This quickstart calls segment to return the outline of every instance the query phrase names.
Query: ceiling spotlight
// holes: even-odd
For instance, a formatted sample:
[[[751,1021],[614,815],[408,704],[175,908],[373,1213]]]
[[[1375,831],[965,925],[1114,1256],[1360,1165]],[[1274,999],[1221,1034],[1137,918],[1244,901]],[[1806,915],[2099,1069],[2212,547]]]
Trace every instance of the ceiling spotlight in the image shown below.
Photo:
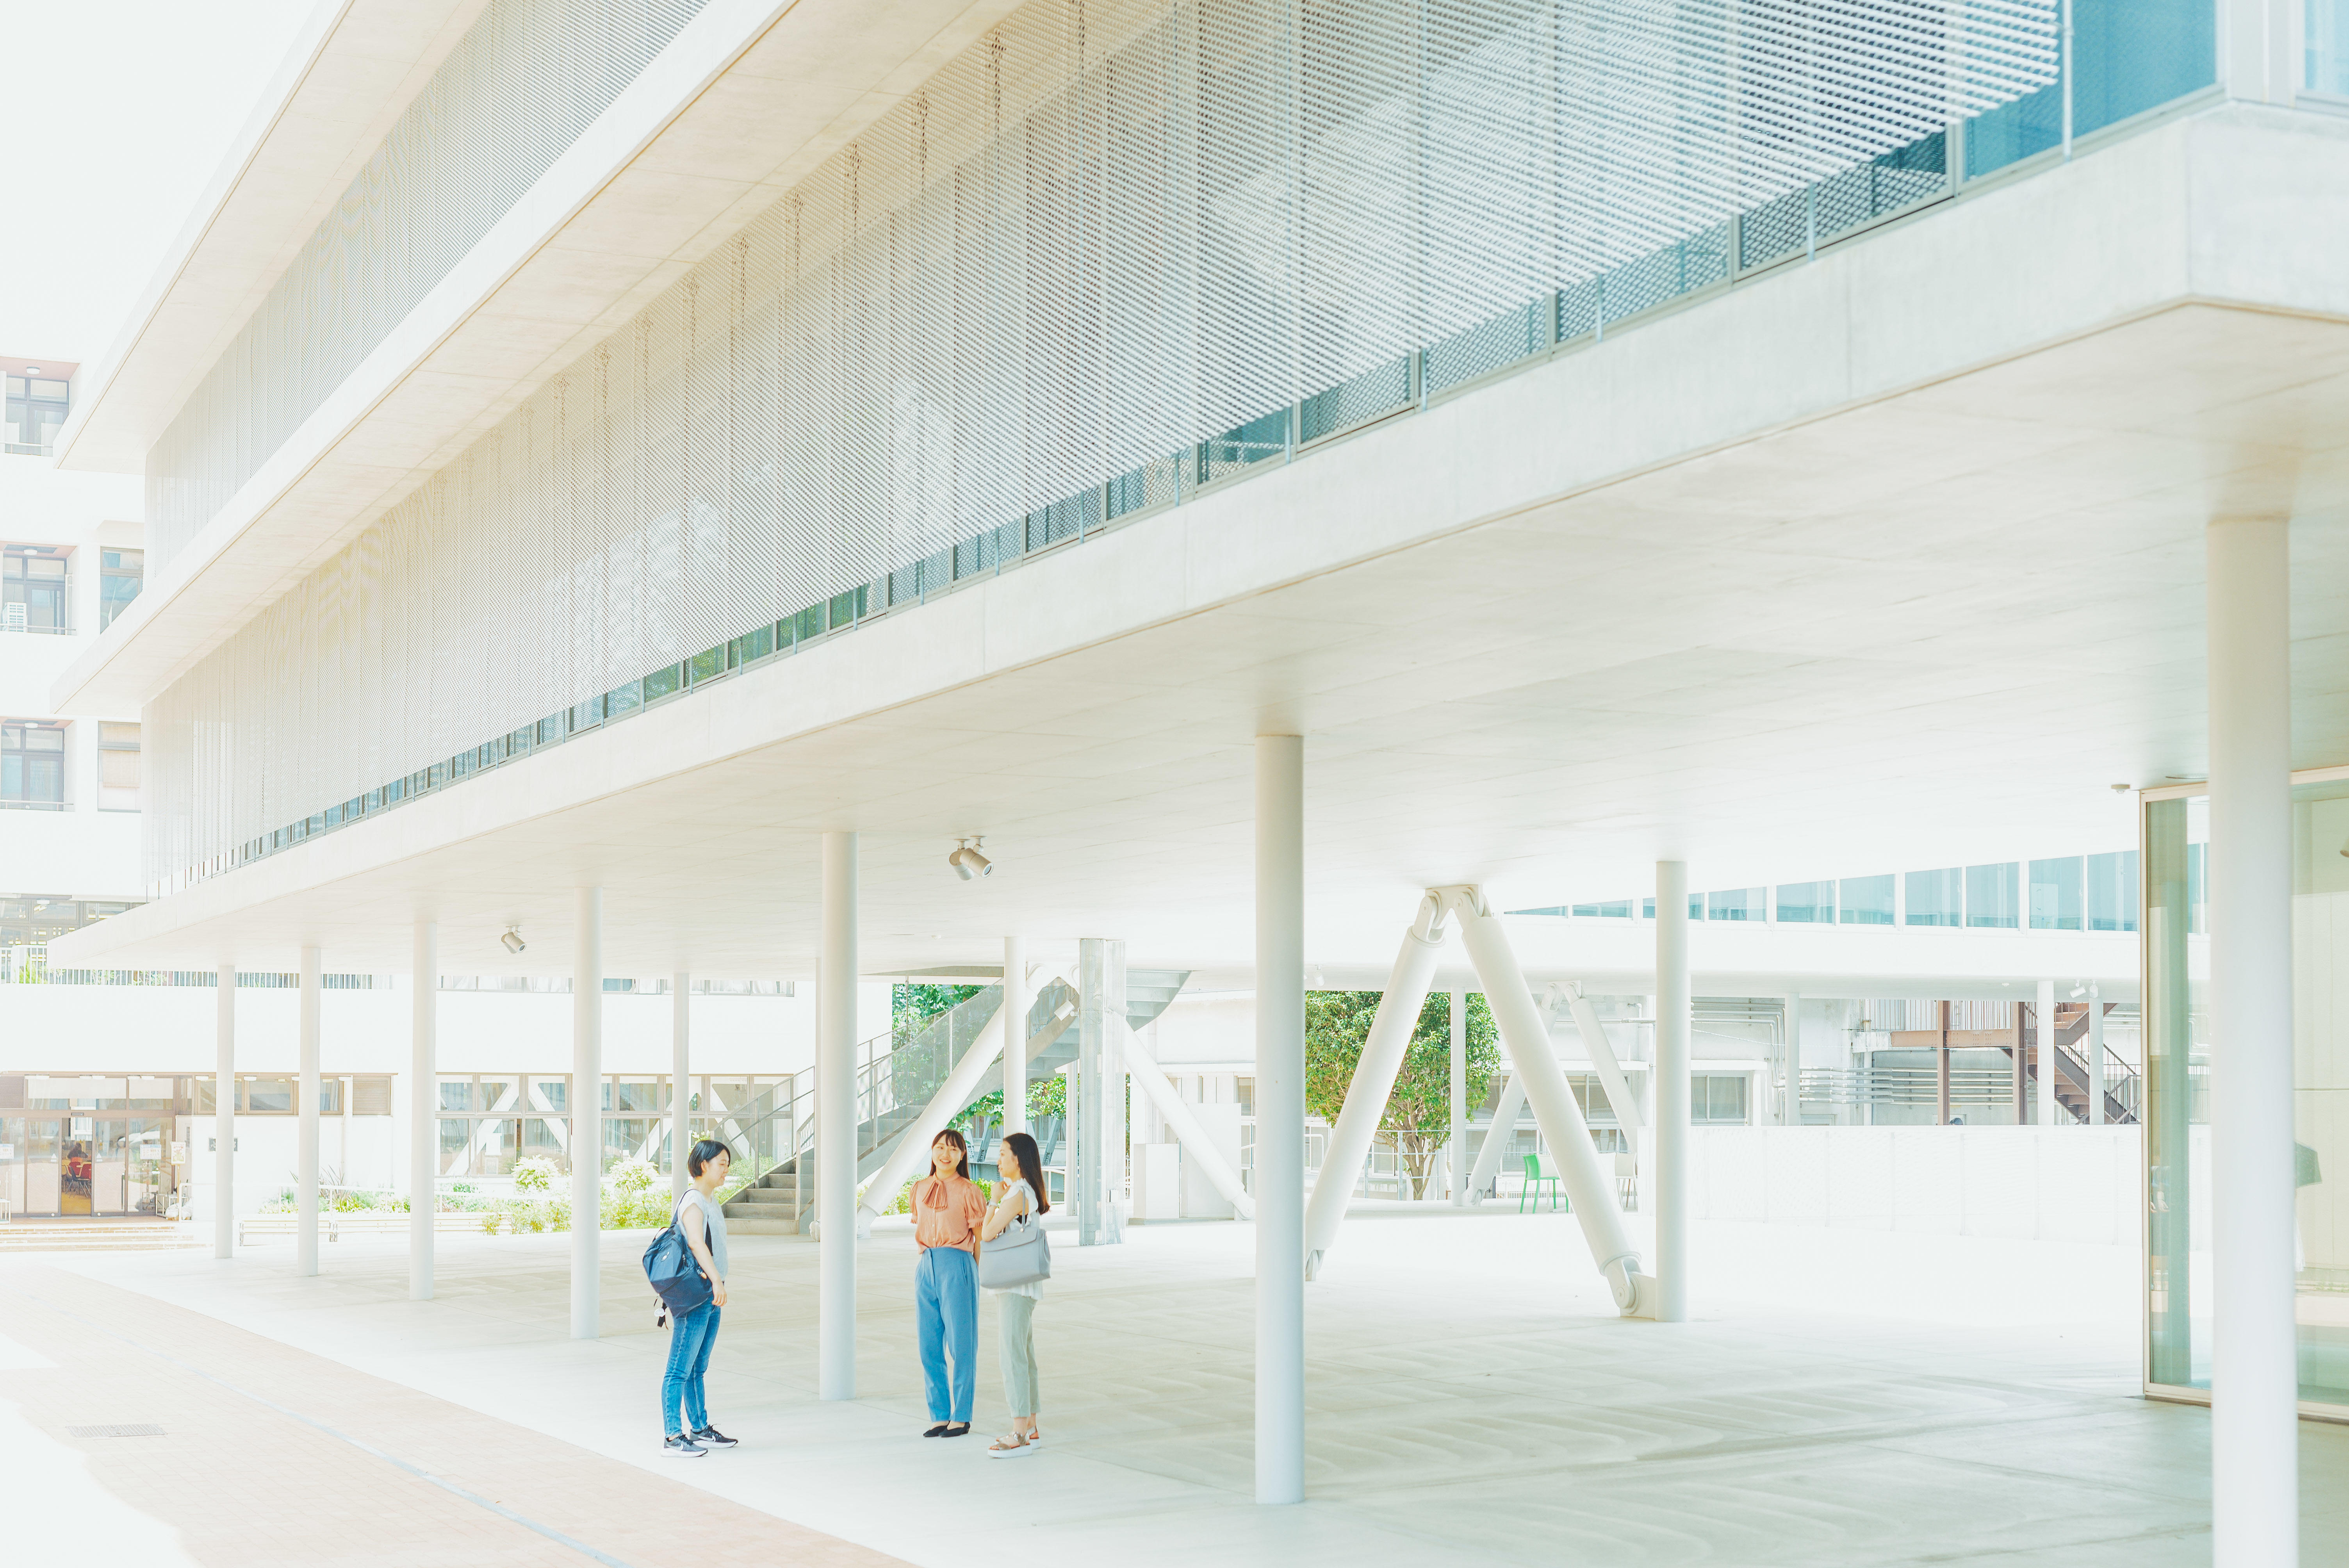
[[[958,839],[958,848],[947,856],[948,864],[961,880],[968,882],[991,873],[991,861],[980,852],[978,846],[983,844],[983,837]]]
[[[2132,786],[2125,782],[2116,782],[2109,787],[2114,793],[2127,793],[2131,790]]]
[[[2086,987],[2085,984],[2075,983],[2069,994],[2071,997],[2075,999],[2086,995]]]
[[[43,370],[41,366],[28,365],[26,368],[26,375],[32,377],[39,377],[43,375]]]
[[[500,939],[502,943],[511,954],[519,954],[525,951],[526,944],[519,934],[518,927],[510,927]]]

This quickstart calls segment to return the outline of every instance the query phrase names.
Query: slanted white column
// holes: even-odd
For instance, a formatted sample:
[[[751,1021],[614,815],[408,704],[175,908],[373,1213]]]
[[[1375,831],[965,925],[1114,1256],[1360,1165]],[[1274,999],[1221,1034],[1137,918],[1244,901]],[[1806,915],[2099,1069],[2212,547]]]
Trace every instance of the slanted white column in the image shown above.
[[[1467,1020],[1466,993],[1456,989],[1449,994],[1450,1049],[1448,1083],[1450,1119],[1447,1161],[1451,1205],[1464,1208],[1467,1202],[1466,1134],[1468,1112],[1466,1102]]]
[[[2056,988],[2053,980],[2043,980],[2037,985],[2036,1007],[2038,1039],[2037,1062],[2039,1076],[2036,1095],[2036,1120],[2041,1127],[2057,1127],[2065,1119],[2056,1093],[2057,1075],[2060,1070],[2055,1016]]]
[[[599,887],[577,889],[573,987],[573,1055],[569,1142],[573,1221],[571,1272],[572,1337],[580,1339],[598,1338],[600,1328],[600,1212],[602,1136],[603,894]]]
[[[1785,1037],[1783,1055],[1785,1081],[1781,1105],[1781,1126],[1802,1126],[1799,1078],[1801,1069],[1801,1013],[1803,999],[1800,992],[1789,990],[1784,996]]]
[[[2100,996],[2100,987],[2093,981],[2088,989],[2089,1019],[2087,1045],[2091,1125],[2105,1126],[2107,1120],[2106,1104],[2107,1088],[2105,1034],[2105,1011]]]
[[[815,1109],[816,1199],[819,1252],[819,1397],[828,1401],[855,1398],[856,1130],[857,835],[835,830],[823,835]]]
[[[1304,1495],[1303,1256],[1304,1240],[1304,975],[1302,835],[1302,739],[1295,736],[1261,736],[1255,742],[1257,1020],[1255,1185],[1257,1237],[1256,1497],[1260,1505],[1302,1502]]]
[[[690,1181],[687,1162],[691,1145],[689,1127],[690,1103],[690,1019],[691,979],[689,972],[679,970],[671,975],[672,1014],[672,1058],[669,1115],[670,1126],[672,1209],[680,1202]]]
[[[1026,1131],[1027,1064],[1028,1020],[1034,998],[1029,983],[1024,938],[1007,935],[1004,944],[1002,1009],[1007,1026],[1003,1059],[1003,1095],[1002,1131],[1006,1135]]]
[[[1656,1163],[1657,1320],[1675,1323],[1687,1318],[1688,1218],[1688,1165],[1691,1107],[1691,1031],[1692,1006],[1688,941],[1687,868],[1684,862],[1665,861],[1656,863],[1657,1010],[1654,1106]]]
[[[216,976],[216,1076],[214,1096],[214,1247],[217,1259],[233,1258],[235,1230],[234,1206],[236,968],[233,961],[219,965]]]
[[[1493,1182],[1526,1105],[1525,1082],[1521,1075],[1513,1071],[1506,1073],[1501,1092],[1469,1178],[1469,1192],[1480,1197]]]
[[[434,1293],[434,1216],[438,1157],[437,1015],[438,1009],[437,923],[419,920],[412,931],[409,1185],[410,1237],[409,1293],[412,1300],[431,1300]]]
[[[321,952],[316,945],[300,948],[298,980],[297,1186],[296,1273],[303,1277],[318,1274],[320,1109],[320,1006],[323,974]]]
[[[2290,640],[2287,523],[2265,519],[2216,521],[2208,526],[2208,669],[2211,1022],[2211,1134],[2213,1561],[2216,1568],[2264,1568],[2300,1561],[2298,1542],[2292,928]]]

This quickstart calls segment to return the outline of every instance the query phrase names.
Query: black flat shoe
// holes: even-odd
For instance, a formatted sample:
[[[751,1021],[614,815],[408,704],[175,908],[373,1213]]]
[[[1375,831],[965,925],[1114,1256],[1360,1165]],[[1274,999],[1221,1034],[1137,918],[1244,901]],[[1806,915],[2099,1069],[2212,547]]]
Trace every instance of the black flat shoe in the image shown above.
[[[926,1438],[937,1438],[948,1434],[949,1424],[941,1422],[929,1428],[921,1435]]]
[[[951,1424],[940,1429],[940,1435],[949,1438],[958,1437],[968,1434],[971,1429],[971,1424],[968,1422]]]

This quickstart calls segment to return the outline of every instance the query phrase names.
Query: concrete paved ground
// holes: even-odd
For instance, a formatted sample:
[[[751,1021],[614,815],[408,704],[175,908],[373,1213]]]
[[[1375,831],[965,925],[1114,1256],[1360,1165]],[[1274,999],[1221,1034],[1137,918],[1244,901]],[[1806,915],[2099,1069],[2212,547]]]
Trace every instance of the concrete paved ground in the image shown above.
[[[567,1332],[567,1238],[441,1237],[439,1299],[409,1303],[401,1244],[375,1237],[327,1246],[322,1278],[293,1278],[289,1246],[256,1247],[229,1264],[181,1253],[53,1256],[45,1264],[151,1297],[160,1335],[182,1308],[654,1473],[681,1499],[687,1487],[924,1565],[1007,1560],[1305,1564],[1888,1564],[1955,1561],[2152,1567],[2208,1563],[2208,1413],[2136,1396],[2137,1264],[2133,1250],[1721,1222],[1696,1226],[1695,1322],[1668,1327],[1614,1319],[1570,1218],[1382,1209],[1350,1221],[1323,1280],[1309,1288],[1309,1503],[1265,1510],[1250,1502],[1251,1229],[1226,1223],[1133,1228],[1124,1247],[1081,1251],[1056,1234],[1056,1276],[1036,1320],[1050,1451],[1012,1464],[986,1460],[979,1438],[1001,1427],[991,1305],[983,1311],[978,1434],[957,1442],[925,1441],[910,1301],[912,1246],[899,1222],[860,1247],[860,1400],[829,1405],[813,1399],[815,1248],[798,1238],[737,1238],[730,1305],[712,1367],[712,1411],[747,1447],[682,1466],[657,1453],[654,1391],[663,1349],[636,1265],[642,1236],[605,1237],[604,1339],[574,1343]],[[2349,1429],[2302,1423],[2303,1564],[2349,1565]]]

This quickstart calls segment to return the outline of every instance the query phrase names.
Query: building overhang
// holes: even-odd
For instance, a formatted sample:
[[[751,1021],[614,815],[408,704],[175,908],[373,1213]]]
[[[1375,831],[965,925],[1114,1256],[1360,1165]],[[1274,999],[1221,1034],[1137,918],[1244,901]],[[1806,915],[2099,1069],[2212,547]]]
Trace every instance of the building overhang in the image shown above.
[[[713,0],[182,549],[151,573],[146,590],[58,683],[59,712],[133,711],[489,428],[552,375],[584,354],[1015,7],[1015,0],[917,0],[880,9],[853,0]],[[339,26],[316,25],[289,58],[276,110],[256,120],[61,437],[61,462],[134,469],[481,5],[353,0]],[[347,150],[339,162],[301,154],[307,118],[363,60],[346,60],[345,31],[362,24],[406,40],[396,81],[388,68],[316,141]]]

